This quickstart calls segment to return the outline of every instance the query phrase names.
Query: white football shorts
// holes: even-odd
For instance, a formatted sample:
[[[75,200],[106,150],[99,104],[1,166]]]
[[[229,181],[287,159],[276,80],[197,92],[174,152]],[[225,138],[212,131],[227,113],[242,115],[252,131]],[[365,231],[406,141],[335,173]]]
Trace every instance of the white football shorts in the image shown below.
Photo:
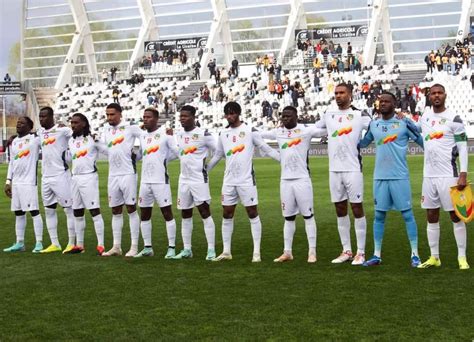
[[[15,185],[13,182],[12,186],[12,190],[11,211],[24,211],[24,212],[37,210],[39,209],[38,194],[38,190],[36,185],[23,184],[19,184]]]
[[[72,176],[72,194],[73,198],[72,209],[85,209],[89,210],[93,209],[100,208],[99,178],[97,172],[92,173],[75,175]]]
[[[113,176],[108,178],[108,197],[109,207],[115,207],[123,205],[136,205],[137,183],[137,174],[130,174],[128,175]]]
[[[156,202],[160,208],[170,206],[172,203],[171,189],[169,184],[147,183],[141,183],[140,185],[139,198],[139,202],[138,200],[139,207],[146,208],[153,207],[153,204]]]
[[[244,207],[254,206],[258,204],[258,196],[257,189],[255,185],[245,186],[239,186],[225,185],[225,183],[222,187],[221,202],[223,206],[227,206],[238,205],[239,199]]]
[[[304,178],[306,179],[281,180],[280,187],[281,209],[284,217],[294,216],[300,213],[305,217],[312,216],[314,213],[313,194],[312,181],[308,178]]]
[[[61,174],[53,177],[42,177],[42,186],[41,190],[43,205],[45,206],[49,206],[57,203],[64,208],[71,207],[72,203],[71,180],[71,173],[67,170]]]
[[[336,203],[341,202],[348,199],[350,203],[363,203],[363,193],[364,187],[363,176],[362,172],[355,172],[351,171],[347,172],[335,172],[331,171],[329,174],[329,181],[331,198],[331,202]]]
[[[421,205],[422,209],[436,209],[442,207],[444,211],[453,211],[454,209],[451,199],[450,192],[450,187],[457,185],[458,177],[432,178],[427,178],[423,178],[422,188]]]
[[[184,184],[179,183],[178,188],[177,208],[181,210],[194,208],[193,207],[198,206],[205,202],[210,204],[211,200],[210,192],[208,183],[204,183]]]

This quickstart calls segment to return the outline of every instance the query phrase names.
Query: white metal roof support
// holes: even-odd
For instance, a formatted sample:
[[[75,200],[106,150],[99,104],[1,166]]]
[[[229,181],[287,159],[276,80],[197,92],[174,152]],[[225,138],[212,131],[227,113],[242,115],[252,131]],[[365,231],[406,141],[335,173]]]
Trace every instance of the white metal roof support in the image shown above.
[[[211,0],[214,16],[205,50],[202,58],[200,62],[201,66],[201,79],[209,79],[209,72],[207,65],[212,57],[213,55],[213,51],[216,47],[219,36],[224,52],[224,64],[229,67],[234,57],[232,45],[232,40],[229,22],[225,0]]]
[[[461,41],[466,37],[469,32],[470,26],[470,19],[471,13],[474,9],[474,0],[463,0],[462,3],[462,9],[456,37],[456,41]]]
[[[394,64],[393,46],[390,25],[390,21],[388,5],[388,0],[374,0],[373,3],[372,15],[366,40],[363,53],[363,61],[364,65],[369,66],[373,65],[375,60],[376,47],[380,28],[382,31],[382,36],[386,63],[390,64]]]
[[[295,29],[307,29],[307,23],[306,16],[302,0],[290,0],[291,8],[286,29],[282,43],[278,57],[278,60],[282,60],[284,56],[290,45],[294,44],[295,40]]]
[[[145,41],[149,39],[153,40],[157,40],[159,35],[159,30],[154,15],[154,11],[153,6],[151,0],[137,0],[138,7],[139,9],[142,22],[137,40],[129,62],[130,71],[141,56],[142,57],[144,54],[144,45]]]
[[[62,89],[66,84],[70,83],[81,45],[82,45],[88,71],[91,77],[96,80],[98,79],[97,67],[92,36],[86,10],[83,1],[79,0],[69,0],[72,15],[74,19],[76,30],[67,54],[66,58],[56,82],[55,87],[57,89]]]

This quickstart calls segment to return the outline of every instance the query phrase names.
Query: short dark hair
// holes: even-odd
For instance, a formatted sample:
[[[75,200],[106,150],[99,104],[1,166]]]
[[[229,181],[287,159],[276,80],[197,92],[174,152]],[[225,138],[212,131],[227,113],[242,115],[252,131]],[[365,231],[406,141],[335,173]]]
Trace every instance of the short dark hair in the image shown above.
[[[437,87],[442,88],[444,92],[446,92],[445,87],[442,85],[438,83],[433,84],[430,88],[430,90],[435,87]]]
[[[397,100],[395,95],[392,93],[388,91],[384,91],[379,95],[388,95],[392,97],[390,98],[394,99],[392,100],[396,102],[396,100]]]
[[[52,108],[48,106],[44,107],[43,106],[40,110],[40,112],[42,111],[46,111],[48,114],[48,116],[54,116],[54,112]]]
[[[190,105],[183,105],[185,106],[181,107],[180,111],[186,111],[190,113],[191,113],[192,116],[195,116],[196,112],[196,108]]]
[[[71,116],[73,117],[77,117],[83,122],[86,124],[83,132],[83,136],[86,136],[91,135],[90,125],[88,120],[86,116],[81,113],[76,113]],[[75,134],[73,132],[73,138],[76,138]]]
[[[32,128],[33,130],[34,124],[30,117],[26,116],[23,116],[19,117],[19,119],[23,119],[21,118],[25,119],[25,120],[30,127],[30,131]]]
[[[111,104],[107,105],[106,109],[114,109],[121,113],[122,112],[122,108],[119,104],[115,103],[109,103]]]
[[[340,87],[345,87],[349,92],[350,94],[352,91],[352,89],[350,85],[344,82],[337,84],[335,88]]]
[[[150,108],[147,108],[143,111],[146,112],[152,112],[154,117],[157,118],[159,117],[159,113],[155,108],[151,107],[148,107]]]
[[[240,115],[241,113],[241,107],[237,102],[231,101],[224,106],[224,113],[226,114],[230,114],[232,113]]]
[[[297,109],[293,106],[287,106],[283,108],[282,112],[285,111],[291,111],[295,113],[297,116],[298,112]]]

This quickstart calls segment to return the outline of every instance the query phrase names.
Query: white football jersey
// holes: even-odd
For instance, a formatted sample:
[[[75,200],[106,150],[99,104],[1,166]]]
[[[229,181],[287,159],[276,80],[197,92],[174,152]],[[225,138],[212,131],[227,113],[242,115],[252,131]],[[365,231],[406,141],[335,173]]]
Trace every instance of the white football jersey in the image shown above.
[[[177,148],[173,137],[168,135],[162,129],[158,129],[153,132],[142,131],[140,138],[140,150],[142,158],[141,183],[150,183],[169,184],[169,177],[167,171],[167,163],[171,156],[177,154]]]
[[[255,147],[259,148],[266,154],[270,155],[274,154],[278,157],[278,153],[265,143],[257,130],[243,123],[240,126],[235,128],[229,127],[220,132],[217,144],[216,152],[210,164],[211,169],[219,159],[225,157],[226,163],[223,184],[233,186],[249,186],[256,185],[255,175],[252,160]]]
[[[132,125],[125,125],[122,123],[116,126],[106,125],[101,141],[108,148],[109,172],[109,177],[136,173],[136,163],[132,156],[132,152],[136,138],[137,140],[143,132],[138,126]]]
[[[75,138],[71,137],[68,144],[68,154],[67,159],[72,161],[72,174],[76,175],[93,173],[97,171],[96,162],[98,155],[99,150],[98,145],[90,135],[88,136],[79,136]]]
[[[307,125],[299,124],[290,130],[284,127],[276,128],[270,131],[262,132],[261,135],[264,139],[268,139],[277,140],[280,152],[281,172],[281,179],[293,179],[310,178],[309,161],[309,151],[312,138],[320,137],[326,135],[326,129],[318,128],[314,125]]]
[[[42,177],[53,177],[61,174],[66,170],[68,170],[68,164],[66,163],[65,154],[68,147],[68,141],[72,134],[71,129],[66,127],[59,127],[55,124],[51,129],[47,130],[43,128],[38,129],[38,135],[41,141],[42,157]]]
[[[214,152],[216,147],[215,140],[213,136],[206,130],[197,127],[190,131],[180,131],[176,134],[178,150],[178,154],[180,159],[180,173],[179,182],[183,184],[204,183],[208,183],[208,178],[206,162],[206,158],[210,152]]]
[[[316,122],[317,127],[327,129],[328,141],[329,171],[338,172],[358,172],[362,171],[362,158],[357,146],[363,131],[368,129],[371,119],[369,115],[366,111],[361,111],[351,106],[348,110],[332,109],[328,109],[323,115],[320,121]]]
[[[417,125],[421,130],[424,146],[424,177],[458,177],[458,169],[456,161],[459,155],[461,163],[461,172],[467,172],[467,150],[458,151],[457,143],[461,143],[466,144],[467,141],[465,127],[460,117],[448,109],[441,113],[434,113],[429,107],[419,120]]]
[[[13,184],[36,185],[37,183],[37,163],[39,158],[40,138],[33,134],[27,134],[22,137],[16,137],[9,148],[10,150],[10,160],[8,168],[7,179],[11,180]]]

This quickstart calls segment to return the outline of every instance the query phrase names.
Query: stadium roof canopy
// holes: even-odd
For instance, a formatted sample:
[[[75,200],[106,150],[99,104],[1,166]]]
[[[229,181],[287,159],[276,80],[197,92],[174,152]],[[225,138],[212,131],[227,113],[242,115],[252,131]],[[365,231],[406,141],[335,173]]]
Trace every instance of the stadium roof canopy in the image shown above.
[[[234,0],[24,0],[21,59],[21,80],[31,80],[35,86],[55,86],[59,88],[76,79],[97,79],[101,71],[115,66],[126,75],[143,55],[145,41],[207,37],[203,66],[211,58],[216,58],[217,62],[228,65],[234,57],[242,63],[255,61],[257,55],[272,54],[282,59],[295,46],[295,29],[315,29],[342,26],[366,25],[368,35],[361,38],[341,38],[336,41],[346,44],[348,40],[363,52],[366,64],[381,61],[400,63],[420,62],[428,51],[437,49],[444,43],[454,43],[456,36],[462,36],[468,30],[473,9],[473,0]]]

